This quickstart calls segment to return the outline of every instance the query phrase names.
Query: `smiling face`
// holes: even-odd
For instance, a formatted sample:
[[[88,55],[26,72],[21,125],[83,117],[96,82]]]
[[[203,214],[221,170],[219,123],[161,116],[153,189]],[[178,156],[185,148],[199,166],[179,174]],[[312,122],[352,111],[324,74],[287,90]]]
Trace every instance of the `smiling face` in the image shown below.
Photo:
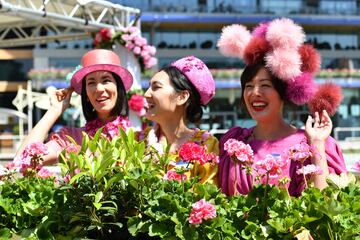
[[[282,111],[284,103],[280,96],[278,92],[275,88],[272,79],[272,77],[266,68],[262,67],[258,71],[252,79],[244,84],[243,94],[243,98],[247,109],[249,113],[254,120],[258,122],[265,121],[270,121],[276,117],[282,117]]]
[[[154,75],[150,81],[150,85],[144,95],[146,99],[148,104],[148,108],[146,114],[146,118],[153,121],[158,122],[162,122],[162,120],[167,119],[175,113],[179,104],[178,100],[179,94],[175,90],[170,81],[169,75],[162,70]]]
[[[97,71],[86,75],[85,79],[86,93],[91,104],[94,108],[97,113],[99,119],[106,120],[111,117],[111,113],[116,104],[118,92],[117,94],[117,86],[116,81],[111,73],[107,71]]]

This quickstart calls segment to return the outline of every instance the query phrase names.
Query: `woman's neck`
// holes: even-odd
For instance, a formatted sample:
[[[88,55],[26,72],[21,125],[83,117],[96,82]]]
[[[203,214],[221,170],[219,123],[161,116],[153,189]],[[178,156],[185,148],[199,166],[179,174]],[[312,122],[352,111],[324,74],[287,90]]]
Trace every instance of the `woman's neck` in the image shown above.
[[[112,121],[116,119],[116,116],[112,116],[110,115],[105,116],[100,114],[98,114],[98,118],[102,123],[106,123]]]
[[[285,137],[295,132],[296,132],[296,128],[286,122],[282,118],[280,119],[274,119],[273,121],[259,122],[257,124],[254,129],[253,134],[254,138],[260,140],[275,140],[280,138]]]
[[[167,121],[169,122],[163,124],[159,123],[158,123],[160,127],[159,134],[159,140],[163,135],[166,139],[167,143],[176,149],[178,147],[182,144],[188,141],[193,135],[193,130],[189,129],[186,125],[183,119],[184,118],[182,118],[177,121]]]

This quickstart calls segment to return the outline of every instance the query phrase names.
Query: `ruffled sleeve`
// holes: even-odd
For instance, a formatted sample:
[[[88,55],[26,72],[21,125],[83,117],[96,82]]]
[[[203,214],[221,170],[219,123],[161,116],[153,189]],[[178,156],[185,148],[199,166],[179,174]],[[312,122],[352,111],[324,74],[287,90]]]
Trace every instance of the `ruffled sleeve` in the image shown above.
[[[198,182],[203,183],[210,183],[216,185],[217,185],[217,176],[218,168],[217,164],[210,163],[206,163],[203,165],[196,163],[193,168],[194,174],[194,175],[199,177],[200,181]],[[208,153],[215,153],[217,156],[219,153],[219,144],[217,138],[207,132],[201,131],[202,134],[206,139],[200,143],[202,146],[206,145],[208,150]]]
[[[246,143],[248,138],[251,134],[251,130],[249,129],[238,127],[232,127],[228,132],[224,134],[220,140],[220,157],[219,155],[220,160],[218,168],[218,186],[221,188],[222,192],[228,195],[232,195],[234,192],[234,185],[235,173],[234,164],[227,153],[224,149],[224,144],[228,139],[233,138],[242,141]],[[238,164],[236,168],[237,178],[237,188],[238,192],[242,194],[246,194],[252,187],[252,177],[245,174],[245,172],[241,170],[240,164]]]
[[[68,138],[68,136],[74,139],[77,144],[81,146],[83,136],[82,132],[84,128],[71,128],[63,127],[65,128],[61,128],[58,132],[52,133],[51,133],[49,137],[49,141],[46,144],[51,150],[56,152],[58,156],[58,154],[67,147],[71,145],[72,145],[72,143]]]
[[[347,171],[344,158],[342,152],[340,148],[336,142],[332,137],[329,137],[326,142],[325,147],[326,156],[329,168],[329,172],[332,173],[340,174],[343,172],[347,172]]]
[[[347,171],[344,158],[340,148],[333,137],[328,137],[325,144],[325,151],[329,172],[330,173],[340,174]],[[292,161],[290,166],[290,170],[289,174],[292,180],[289,186],[289,194],[293,196],[300,196],[304,188],[304,180],[302,175],[297,174],[297,170],[302,166],[297,162]],[[311,164],[311,160],[309,158],[303,165]]]

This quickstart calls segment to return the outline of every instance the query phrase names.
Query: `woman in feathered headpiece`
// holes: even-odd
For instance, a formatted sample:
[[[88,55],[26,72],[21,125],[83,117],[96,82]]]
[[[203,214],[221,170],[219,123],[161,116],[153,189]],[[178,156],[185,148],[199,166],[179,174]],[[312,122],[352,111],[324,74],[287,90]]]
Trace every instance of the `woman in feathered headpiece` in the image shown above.
[[[320,54],[310,45],[304,44],[305,35],[301,27],[297,25],[290,19],[282,18],[258,25],[251,34],[245,27],[238,25],[233,25],[224,28],[221,37],[218,42],[218,46],[221,53],[227,56],[242,58],[246,64],[241,79],[242,95],[241,99],[250,115],[257,122],[256,126],[249,129],[234,127],[227,132],[220,140],[220,159],[218,181],[219,185],[224,193],[231,195],[237,192],[247,194],[252,187],[252,182],[259,174],[253,171],[252,176],[247,176],[240,163],[236,165],[224,149],[224,144],[229,139],[240,140],[250,145],[254,152],[254,160],[253,167],[270,155],[285,157],[286,150],[302,143],[307,143],[310,147],[312,156],[305,160],[304,165],[311,164],[315,165],[320,172],[311,176],[315,186],[321,189],[326,186],[326,178],[329,173],[337,173],[346,172],[346,169],[343,156],[339,147],[330,135],[332,128],[332,123],[329,115],[333,115],[342,99],[341,89],[334,84],[316,85],[312,76],[319,70],[321,61]],[[299,196],[304,188],[304,174],[298,174],[302,165],[301,161],[296,161],[292,158],[282,165],[282,172],[276,179],[287,176],[292,180],[287,184],[290,195]],[[309,115],[304,130],[298,129],[285,121],[283,117],[283,106],[288,103],[298,105],[308,104],[313,116]],[[270,182],[276,184],[277,180],[273,178]],[[236,189],[233,185],[236,181]]]

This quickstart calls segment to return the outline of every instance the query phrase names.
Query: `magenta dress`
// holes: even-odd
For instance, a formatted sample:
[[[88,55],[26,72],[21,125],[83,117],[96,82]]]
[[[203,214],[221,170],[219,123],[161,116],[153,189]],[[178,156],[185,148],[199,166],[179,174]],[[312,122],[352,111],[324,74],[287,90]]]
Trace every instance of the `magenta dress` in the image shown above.
[[[71,128],[65,127],[60,129],[58,132],[50,134],[49,140],[46,144],[48,148],[56,152],[58,156],[63,150],[73,145],[73,143],[69,140],[68,136],[74,139],[77,144],[81,146],[83,138],[83,134],[86,133],[90,136],[93,136],[99,128],[103,127],[101,135],[111,140],[115,136],[119,135],[118,127],[120,126],[125,132],[130,128],[130,123],[127,117],[118,116],[115,120],[104,123],[97,119],[87,122],[85,126],[80,128]]]
[[[224,149],[224,144],[228,139],[233,138],[244,142],[250,145],[254,152],[254,164],[258,161],[264,159],[267,154],[282,154],[287,149],[303,141],[307,141],[304,130],[299,129],[293,134],[277,140],[258,140],[250,137],[254,128],[249,129],[238,127],[233,127],[226,133],[222,137],[220,141],[220,160],[218,174],[218,184],[224,194],[231,195],[234,193],[234,179],[235,175],[234,168],[234,164]],[[330,173],[334,173],[339,174],[347,171],[341,150],[333,138],[329,137],[326,141],[325,150]],[[295,173],[301,167],[299,162],[290,161],[288,165],[284,168],[280,177],[288,176],[292,181],[287,185],[290,195],[295,196],[299,196],[304,188],[303,175]],[[237,193],[246,194],[252,189],[252,182],[255,177],[255,171],[253,171],[253,175],[246,175],[244,170],[241,169],[240,162],[237,166]],[[305,165],[310,163],[310,158],[309,161],[305,163]],[[273,184],[277,182],[269,182]]]

